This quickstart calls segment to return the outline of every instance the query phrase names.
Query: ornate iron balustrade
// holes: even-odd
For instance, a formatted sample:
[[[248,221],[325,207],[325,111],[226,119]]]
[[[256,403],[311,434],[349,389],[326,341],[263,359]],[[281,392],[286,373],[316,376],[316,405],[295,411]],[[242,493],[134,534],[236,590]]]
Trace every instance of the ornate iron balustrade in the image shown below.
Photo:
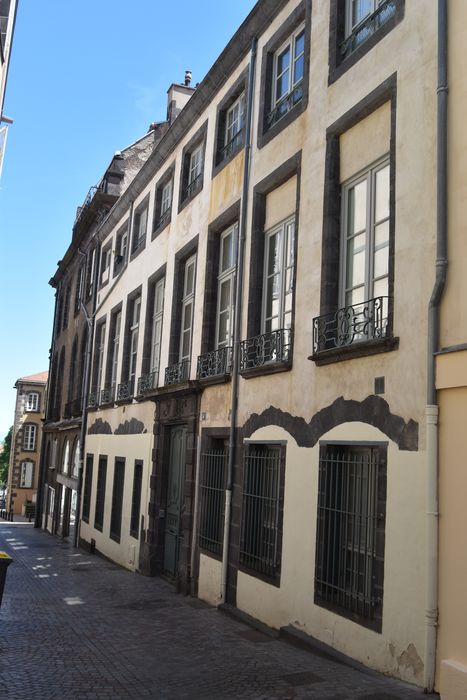
[[[338,309],[337,311],[314,318],[313,323],[313,352],[317,353],[358,343],[385,338],[389,335],[388,316],[388,297],[378,297],[362,303]]]
[[[303,81],[300,81],[293,89],[293,90],[281,99],[267,116],[267,128],[269,128],[289,112],[295,104],[301,101],[303,94]]]
[[[169,366],[165,369],[165,385],[171,385],[180,383],[189,379],[190,373],[190,360],[183,360],[180,362],[176,363]]]
[[[236,149],[240,147],[243,141],[243,126],[232,138],[229,142],[218,151],[218,162],[221,163],[233,153]]]
[[[156,388],[157,388],[158,378],[158,372],[154,371],[141,376],[138,380],[137,389],[137,395],[140,396]]]
[[[108,405],[113,403],[114,399],[115,387],[106,387],[100,391],[100,404],[103,405]]]
[[[158,230],[160,228],[164,227],[168,222],[170,218],[171,212],[171,207],[168,207],[160,216],[156,223],[154,230]]]
[[[88,398],[87,407],[90,408],[96,408],[98,405],[98,399],[99,393],[98,391],[94,391],[89,393]]]
[[[190,197],[196,189],[198,186],[201,180],[201,173],[199,173],[191,182],[187,184],[183,191],[183,196],[182,201],[184,201]]]
[[[123,382],[117,385],[116,401],[124,400],[133,398],[133,380],[128,380],[127,382]]]
[[[203,379],[226,375],[230,373],[231,369],[231,357],[232,347],[224,347],[216,350],[208,352],[202,355],[198,356],[197,367],[197,379]]]
[[[240,370],[247,370],[257,368],[269,364],[288,364],[291,359],[291,353],[292,333],[290,329],[279,329],[250,338],[241,342],[240,347]]]
[[[352,53],[371,36],[384,24],[395,15],[398,2],[398,0],[384,0],[374,12],[366,17],[356,26],[352,32],[344,41],[340,46],[340,52],[343,58],[347,57]]]

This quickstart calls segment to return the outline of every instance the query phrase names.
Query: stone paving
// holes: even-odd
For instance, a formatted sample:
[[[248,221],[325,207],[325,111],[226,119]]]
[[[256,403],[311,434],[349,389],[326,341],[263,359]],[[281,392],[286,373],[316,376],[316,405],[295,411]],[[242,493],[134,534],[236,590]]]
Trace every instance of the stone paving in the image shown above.
[[[367,674],[298,648],[250,628],[198,600],[177,594],[169,583],[159,578],[151,579],[124,570],[96,556],[92,556],[26,524],[0,522],[0,549],[6,550],[15,561],[9,567],[0,616],[0,698],[11,700],[119,700],[151,698],[177,700],[269,699],[374,700],[422,700],[422,690],[374,674]]]

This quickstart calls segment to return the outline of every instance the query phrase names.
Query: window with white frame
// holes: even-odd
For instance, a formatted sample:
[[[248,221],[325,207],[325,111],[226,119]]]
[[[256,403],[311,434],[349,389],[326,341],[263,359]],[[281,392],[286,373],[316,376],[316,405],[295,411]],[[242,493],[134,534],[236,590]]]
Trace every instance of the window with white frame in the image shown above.
[[[131,317],[129,331],[129,347],[128,380],[130,393],[133,392],[135,384],[137,358],[139,327],[141,304],[141,297],[139,296],[132,300],[130,309]]]
[[[226,149],[230,146],[232,150],[240,139],[243,129],[244,121],[244,110],[245,106],[244,93],[242,93],[232,105],[226,110],[225,139],[224,146]]]
[[[371,300],[378,300],[377,305],[383,313],[383,319],[387,319],[387,305],[389,272],[390,186],[390,167],[387,157],[343,185],[342,200],[343,204],[340,289],[340,306],[345,307],[354,307],[355,313]]]
[[[31,392],[26,395],[25,408],[25,412],[37,412],[39,409],[39,393],[35,392]]]
[[[133,228],[132,251],[133,253],[143,246],[146,238],[148,215],[148,204],[147,201],[139,207],[135,213],[134,217]]]
[[[387,4],[387,0],[346,0],[346,36],[351,35],[356,28],[366,19],[371,15],[381,6]]]
[[[172,180],[170,180],[162,187],[161,197],[161,201],[160,218],[162,219],[170,210],[172,199]]]
[[[37,430],[37,426],[34,424],[25,424],[23,427],[23,437],[22,444],[23,450],[28,451],[34,451],[36,447]]]
[[[116,241],[115,251],[114,270],[114,276],[119,273],[122,269],[127,259],[128,251],[128,222],[126,222],[120,229],[117,234]]]
[[[156,282],[153,288],[153,310],[151,322],[151,342],[150,365],[150,373],[158,373],[160,365],[160,358],[162,331],[164,300],[165,277]]]
[[[203,145],[199,144],[193,151],[190,155],[189,159],[188,176],[188,188],[191,188],[197,180],[201,174],[202,164],[202,153]]]
[[[112,253],[110,244],[102,251],[101,262],[101,268],[100,285],[104,284],[108,281],[109,277],[111,257],[111,253]]]
[[[103,376],[104,356],[106,325],[107,323],[103,322],[99,324],[97,331],[96,354],[95,377],[95,391],[98,392],[103,388]]]
[[[265,234],[265,250],[263,292],[262,325],[262,333],[269,333],[281,329],[291,329],[292,319],[294,270],[294,254],[295,218],[292,217],[274,227]]]
[[[94,279],[95,262],[96,252],[94,248],[93,250],[88,253],[87,261],[86,280],[86,298],[89,298],[92,294],[93,291]]]
[[[19,488],[32,488],[33,483],[33,479],[34,463],[31,461],[22,461],[20,467],[21,465],[20,476],[20,481]]]
[[[61,470],[63,474],[68,475],[70,470],[70,447],[68,438],[65,442],[65,444],[63,452],[62,462],[62,466]]]
[[[230,346],[232,341],[235,289],[236,249],[236,244],[238,232],[238,224],[236,223],[221,234],[220,248],[218,282],[216,324],[216,349]]]
[[[181,326],[180,342],[179,361],[189,360],[191,353],[191,346],[193,327],[195,285],[196,255],[192,255],[185,263],[184,270],[184,277],[182,303]]]
[[[108,364],[108,368],[110,379],[110,383],[111,399],[113,398],[117,383],[118,360],[121,328],[121,311],[117,311],[112,318],[112,335],[109,348],[110,354]]]
[[[305,29],[303,25],[294,32],[274,54],[273,59],[273,72],[272,89],[271,112],[268,120],[271,125],[283,116],[296,104],[303,98],[303,83],[305,63]]]
[[[74,477],[78,477],[79,473],[80,450],[80,445],[79,440],[76,440],[74,448],[72,464],[72,476]]]

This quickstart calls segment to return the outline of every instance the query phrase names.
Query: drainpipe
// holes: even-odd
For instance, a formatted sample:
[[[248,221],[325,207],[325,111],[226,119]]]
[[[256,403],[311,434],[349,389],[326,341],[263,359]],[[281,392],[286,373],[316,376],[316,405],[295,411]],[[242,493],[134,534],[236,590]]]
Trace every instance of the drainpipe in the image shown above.
[[[253,37],[251,47],[251,52],[249,72],[248,93],[245,140],[243,181],[237,254],[236,291],[236,303],[234,317],[233,350],[232,355],[232,384],[228,463],[225,499],[224,533],[223,544],[222,575],[220,599],[220,604],[226,603],[226,597],[228,574],[231,510],[236,434],[238,396],[240,346],[241,330],[244,258],[248,202],[253,105],[256,60],[257,46],[257,38]]]
[[[427,540],[426,619],[424,679],[425,691],[430,692],[434,689],[438,616],[438,481],[438,412],[435,370],[435,354],[439,348],[440,322],[440,304],[447,278],[447,100],[448,96],[447,51],[448,36],[447,15],[447,0],[438,0],[438,75],[437,98],[437,230],[436,253],[436,277],[429,305],[428,322],[428,360],[426,422],[427,442]]]

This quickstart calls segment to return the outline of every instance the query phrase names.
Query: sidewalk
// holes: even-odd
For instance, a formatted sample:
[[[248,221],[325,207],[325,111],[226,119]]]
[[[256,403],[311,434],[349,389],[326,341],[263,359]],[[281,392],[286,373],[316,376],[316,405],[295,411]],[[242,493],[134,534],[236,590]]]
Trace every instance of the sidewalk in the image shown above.
[[[96,556],[91,556],[27,524],[0,522],[0,547],[9,553],[15,561],[9,567],[0,618],[0,698],[11,700],[121,700],[147,698],[178,700],[270,699],[367,700],[422,700],[423,692],[411,686],[344,666],[260,633],[197,600],[177,594],[170,584],[159,578],[147,578],[124,570]]]

